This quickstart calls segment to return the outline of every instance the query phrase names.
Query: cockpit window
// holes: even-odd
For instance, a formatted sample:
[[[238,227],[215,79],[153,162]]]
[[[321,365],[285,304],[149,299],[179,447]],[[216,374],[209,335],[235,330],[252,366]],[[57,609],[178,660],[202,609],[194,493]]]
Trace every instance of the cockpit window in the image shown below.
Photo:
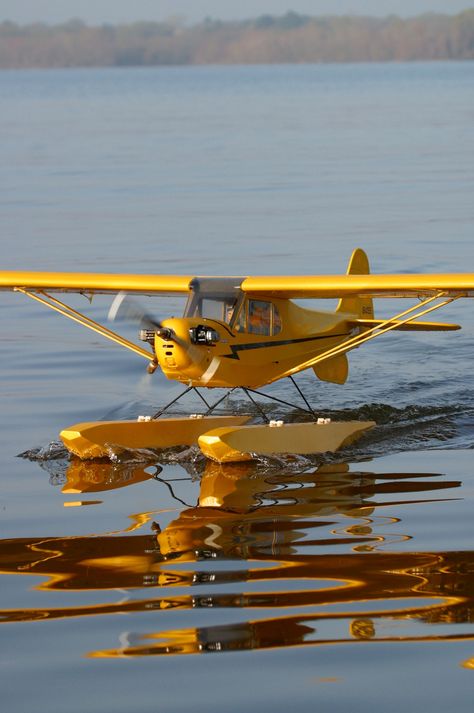
[[[238,332],[247,332],[251,334],[258,334],[268,336],[274,336],[281,332],[282,327],[281,318],[277,307],[273,303],[261,300],[256,300],[250,299],[243,304],[236,319],[234,327]]]
[[[229,325],[231,330],[266,336],[274,336],[280,333],[282,329],[282,321],[277,305],[272,301],[246,298],[240,287],[244,278],[238,277],[225,278],[215,277],[201,277],[193,279],[190,292],[184,313],[184,317],[200,317],[223,322]]]
[[[249,300],[248,313],[248,332],[255,334],[259,334],[269,336],[271,327],[271,303],[259,300]]]
[[[276,335],[280,333],[282,328],[282,324],[281,319],[278,308],[277,308],[275,304],[272,305],[273,308],[272,325],[272,335]]]
[[[240,277],[200,277],[192,279],[190,292],[184,313],[184,317],[201,317],[224,322],[230,325],[235,318],[238,308],[243,297],[240,286],[244,278]]]
[[[232,319],[237,301],[237,298],[226,298],[218,297],[193,295],[189,301],[184,316],[189,317],[201,317],[223,321],[230,325]]]

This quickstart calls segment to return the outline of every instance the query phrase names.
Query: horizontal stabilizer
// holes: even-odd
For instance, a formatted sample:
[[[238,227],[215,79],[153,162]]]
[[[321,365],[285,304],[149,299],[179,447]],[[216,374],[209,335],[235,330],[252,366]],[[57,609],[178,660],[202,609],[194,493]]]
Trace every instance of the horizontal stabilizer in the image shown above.
[[[461,328],[460,325],[452,323],[432,322],[421,321],[405,323],[399,320],[393,320],[389,321],[385,320],[365,319],[352,319],[347,321],[352,325],[370,328],[375,328],[383,324],[384,327],[391,327],[394,329],[402,331],[446,331],[457,330]],[[395,327],[392,325],[400,325]]]
[[[314,366],[313,369],[317,377],[321,380],[342,385],[347,381],[349,368],[346,354],[342,354],[333,357]]]

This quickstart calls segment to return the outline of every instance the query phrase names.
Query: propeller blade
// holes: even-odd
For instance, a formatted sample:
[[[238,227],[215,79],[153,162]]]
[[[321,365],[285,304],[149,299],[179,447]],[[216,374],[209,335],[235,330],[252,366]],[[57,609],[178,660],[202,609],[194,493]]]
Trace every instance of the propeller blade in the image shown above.
[[[109,321],[125,320],[139,323],[141,329],[155,332],[164,339],[173,341],[181,347],[189,356],[192,361],[199,361],[202,359],[202,353],[200,349],[189,341],[183,339],[179,337],[168,327],[163,327],[163,325],[148,314],[140,303],[130,297],[127,293],[122,291],[116,295],[109,310],[108,317]],[[214,373],[218,365],[216,358],[214,358],[212,364],[212,369],[207,371]]]
[[[125,320],[139,323],[142,328],[153,329],[161,329],[161,323],[156,320],[146,312],[144,308],[136,301],[128,296],[127,292],[121,292],[116,295],[109,310],[108,317],[109,321]]]

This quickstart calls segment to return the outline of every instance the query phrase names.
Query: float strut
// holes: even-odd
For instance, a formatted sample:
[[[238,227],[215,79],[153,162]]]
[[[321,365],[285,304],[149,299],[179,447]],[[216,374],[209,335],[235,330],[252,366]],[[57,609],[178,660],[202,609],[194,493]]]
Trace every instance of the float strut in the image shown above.
[[[175,403],[192,390],[195,388],[193,387],[189,387],[174,399],[161,409],[152,416],[152,420],[158,419],[169,407]]]
[[[252,389],[243,389],[247,394],[250,398],[248,391],[276,402],[296,409],[303,412],[308,413],[315,415],[314,411],[310,408],[311,409],[306,409],[302,407],[297,405],[262,392]]]
[[[209,415],[212,411],[234,391],[239,387],[234,387],[230,389],[223,396],[210,407],[209,408],[205,415]]]
[[[270,420],[267,416],[264,411],[258,403],[251,397],[250,392],[251,391],[254,393],[258,393],[256,391],[242,387],[242,389],[249,399],[254,405],[257,409],[266,423],[270,423]]]
[[[309,410],[313,415],[315,418],[317,415],[310,404],[306,398],[304,394],[292,376],[291,375],[287,378],[289,378],[304,401],[307,406]]]

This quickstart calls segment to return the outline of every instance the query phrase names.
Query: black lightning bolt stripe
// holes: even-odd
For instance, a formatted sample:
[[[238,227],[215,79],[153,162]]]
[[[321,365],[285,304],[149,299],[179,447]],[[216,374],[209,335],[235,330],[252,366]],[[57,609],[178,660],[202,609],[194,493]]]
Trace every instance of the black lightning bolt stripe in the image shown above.
[[[238,352],[243,351],[258,349],[265,347],[283,346],[287,345],[332,338],[350,336],[350,333],[339,334],[321,335],[304,338],[285,340],[250,343],[238,345],[228,345],[232,353],[230,354],[222,355],[222,358],[236,359],[240,359]]]

